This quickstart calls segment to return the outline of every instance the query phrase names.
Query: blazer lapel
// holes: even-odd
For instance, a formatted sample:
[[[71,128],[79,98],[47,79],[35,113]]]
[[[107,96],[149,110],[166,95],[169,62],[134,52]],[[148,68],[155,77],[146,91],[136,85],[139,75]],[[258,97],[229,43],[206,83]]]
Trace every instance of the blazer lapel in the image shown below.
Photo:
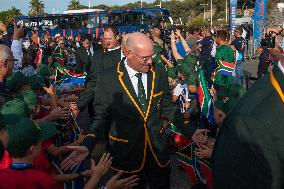
[[[135,107],[143,118],[144,120],[145,118],[145,116],[140,105],[140,103],[136,94],[133,86],[130,79],[127,71],[123,62],[121,60],[118,64],[117,69],[119,82],[120,82],[124,90],[131,100]]]
[[[146,121],[149,115],[151,108],[153,96],[155,84],[155,77],[156,75],[154,70],[153,68],[153,66],[147,74],[147,94],[148,106],[147,111],[145,115],[145,121]]]

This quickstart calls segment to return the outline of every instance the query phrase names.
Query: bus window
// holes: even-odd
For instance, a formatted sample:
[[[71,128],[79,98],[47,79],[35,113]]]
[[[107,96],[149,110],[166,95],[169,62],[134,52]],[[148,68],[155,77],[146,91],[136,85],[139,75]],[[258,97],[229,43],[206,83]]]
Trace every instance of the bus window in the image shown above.
[[[48,29],[53,29],[57,27],[58,27],[57,22],[54,22],[54,19],[51,17],[44,17],[46,18],[42,18],[41,22],[42,30],[46,31],[44,30]]]
[[[121,26],[122,24],[122,14],[120,13],[113,13],[109,14],[109,24],[116,26]]]
[[[93,15],[82,15],[82,27],[85,28],[90,28],[99,27],[99,15],[97,14]]]
[[[104,27],[108,25],[109,23],[109,18],[107,14],[102,14],[100,15],[101,21],[101,27]]]
[[[77,29],[81,28],[81,21],[79,16],[70,16],[66,17],[68,18],[68,25],[70,29]]]
[[[68,17],[66,16],[64,17],[57,17],[59,18],[55,20],[57,20],[57,25],[58,25],[60,29],[68,29],[69,28]]]
[[[129,25],[135,26],[139,26],[141,23],[142,19],[142,15],[141,13],[129,12],[130,13],[126,12],[128,13],[124,13],[124,22],[125,26],[131,26]]]

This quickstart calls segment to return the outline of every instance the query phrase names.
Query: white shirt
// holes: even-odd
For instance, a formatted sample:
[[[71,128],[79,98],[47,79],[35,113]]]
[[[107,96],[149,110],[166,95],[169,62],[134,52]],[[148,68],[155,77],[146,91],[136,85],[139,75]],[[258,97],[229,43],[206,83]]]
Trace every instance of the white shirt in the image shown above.
[[[125,66],[131,81],[133,87],[138,98],[138,79],[135,75],[136,73],[140,73],[136,71],[130,67],[127,63],[127,57],[125,60]],[[147,75],[146,73],[142,73],[142,82],[143,84],[146,97],[147,99]]]
[[[242,29],[242,36],[245,40],[247,35],[247,34],[246,30]]]
[[[116,50],[120,48],[120,46],[117,46],[117,47],[110,49],[106,49],[109,51],[111,51]]]
[[[278,66],[284,75],[284,66],[283,68],[282,64],[280,60],[278,63]]]
[[[12,43],[11,48],[13,55],[14,58],[18,60],[14,62],[13,72],[15,72],[21,69],[22,67],[22,61],[23,57],[22,44],[19,40],[13,40]]]
[[[31,76],[37,74],[37,72],[34,68],[33,66],[29,65],[26,67],[22,68],[21,72],[26,76]]]
[[[175,88],[173,94],[175,96],[180,96],[180,95],[184,97],[185,101],[186,101],[190,100],[188,98],[189,95],[188,88],[187,84],[183,84],[183,85],[179,83]]]

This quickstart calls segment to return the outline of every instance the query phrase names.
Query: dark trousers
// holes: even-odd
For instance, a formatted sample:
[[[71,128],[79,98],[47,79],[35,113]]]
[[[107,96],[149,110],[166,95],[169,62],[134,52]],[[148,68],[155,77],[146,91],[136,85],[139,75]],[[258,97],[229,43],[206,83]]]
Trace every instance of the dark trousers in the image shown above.
[[[208,87],[211,87],[212,83],[211,76],[211,56],[207,55],[209,56],[200,56],[199,62],[202,69],[203,69],[205,78],[208,84]]]
[[[132,189],[146,189],[148,183],[149,188],[152,189],[170,189],[170,172],[171,174],[170,164],[164,168],[161,168],[157,163],[152,154],[148,146],[145,164],[143,169],[138,173],[134,174],[123,174],[122,177],[123,178],[129,177],[133,175],[137,175],[140,179],[138,182],[138,186],[137,186]]]

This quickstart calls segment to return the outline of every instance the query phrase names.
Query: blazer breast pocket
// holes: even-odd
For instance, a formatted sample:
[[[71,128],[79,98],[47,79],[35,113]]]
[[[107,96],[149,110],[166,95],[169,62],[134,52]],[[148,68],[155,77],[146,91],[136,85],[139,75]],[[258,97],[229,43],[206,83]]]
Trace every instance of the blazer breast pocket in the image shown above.
[[[156,103],[156,105],[155,109],[158,110],[161,106],[161,102],[164,92],[162,91],[155,93],[153,96],[154,103]]]
[[[155,93],[154,95],[153,93],[153,98],[158,97],[162,95],[163,95],[164,91],[162,91]]]

